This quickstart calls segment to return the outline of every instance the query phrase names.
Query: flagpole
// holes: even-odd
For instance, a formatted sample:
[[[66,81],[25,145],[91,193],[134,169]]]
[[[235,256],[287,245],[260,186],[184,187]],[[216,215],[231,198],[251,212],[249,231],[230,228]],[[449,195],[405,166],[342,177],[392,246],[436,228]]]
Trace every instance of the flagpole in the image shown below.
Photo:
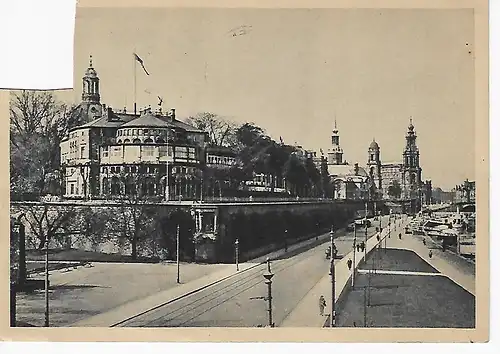
[[[137,61],[135,57],[135,48],[134,50],[134,54],[133,58],[134,62],[134,84],[133,82],[134,88],[134,115],[138,114],[137,113],[136,95],[136,63]]]

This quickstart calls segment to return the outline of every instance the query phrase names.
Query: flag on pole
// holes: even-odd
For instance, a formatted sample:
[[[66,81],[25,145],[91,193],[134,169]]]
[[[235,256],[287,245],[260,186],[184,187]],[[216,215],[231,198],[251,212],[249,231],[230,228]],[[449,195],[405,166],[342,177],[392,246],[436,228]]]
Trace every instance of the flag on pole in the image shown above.
[[[143,69],[147,76],[148,75],[149,77],[149,74],[144,65],[144,61],[135,53],[134,54],[135,60],[140,63]]]

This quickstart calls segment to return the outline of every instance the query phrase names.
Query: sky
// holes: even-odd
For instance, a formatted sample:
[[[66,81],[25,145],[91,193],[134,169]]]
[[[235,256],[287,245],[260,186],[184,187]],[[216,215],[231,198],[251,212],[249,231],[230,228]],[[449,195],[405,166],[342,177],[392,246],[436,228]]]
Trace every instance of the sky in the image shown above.
[[[156,106],[161,95],[164,108],[175,108],[180,119],[204,111],[215,113],[238,123],[253,122],[266,130],[267,134],[277,140],[281,136],[287,145],[297,143],[307,149],[328,150],[335,118],[345,159],[351,163],[367,164],[368,148],[373,138],[380,144],[382,161],[401,161],[410,116],[416,129],[423,179],[431,179],[434,187],[450,189],[467,179],[474,180],[474,11],[467,9],[284,9],[94,8],[79,8],[76,15],[74,63],[75,90],[60,95],[65,101],[80,102],[81,79],[92,54],[94,66],[100,77],[101,102],[116,109],[134,109],[134,50],[143,60],[149,76],[135,66],[137,107]]]

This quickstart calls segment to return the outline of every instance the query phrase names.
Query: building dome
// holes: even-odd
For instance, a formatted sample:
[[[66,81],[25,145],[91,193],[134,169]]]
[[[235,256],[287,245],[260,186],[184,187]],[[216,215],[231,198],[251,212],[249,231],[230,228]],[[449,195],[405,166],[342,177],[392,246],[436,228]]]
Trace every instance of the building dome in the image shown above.
[[[92,55],[90,55],[89,60],[89,66],[86,71],[85,74],[84,78],[97,78],[97,73],[95,69],[93,68],[93,64]]]
[[[373,140],[370,145],[369,148],[369,149],[374,150],[379,150],[379,146],[377,142],[374,140]]]
[[[87,68],[87,69],[85,73],[85,77],[97,78],[97,74],[96,70],[92,67],[91,67]]]

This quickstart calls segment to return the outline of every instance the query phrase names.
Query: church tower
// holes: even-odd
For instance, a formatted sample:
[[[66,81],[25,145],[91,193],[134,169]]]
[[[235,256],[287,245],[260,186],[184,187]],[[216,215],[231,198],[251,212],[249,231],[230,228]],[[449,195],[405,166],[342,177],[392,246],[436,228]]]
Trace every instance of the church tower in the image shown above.
[[[382,190],[381,162],[380,153],[380,148],[377,142],[376,142],[374,138],[369,147],[368,152],[368,161],[367,165],[370,177],[374,182],[377,189]]]
[[[336,120],[335,118],[334,128],[332,132],[331,140],[331,144],[332,144],[329,150],[328,151],[328,165],[340,165],[344,163],[343,160],[343,151],[341,147],[340,148],[339,137]]]
[[[412,123],[411,117],[406,137],[406,146],[403,153],[403,187],[405,198],[413,199],[421,197],[419,195],[422,183],[421,178],[421,170],[419,162],[419,150],[416,143],[417,136]]]
[[[86,117],[85,121],[89,122],[101,116],[102,114],[102,107],[100,102],[99,83],[99,78],[96,71],[93,66],[92,54],[91,56],[90,54],[89,65],[82,79],[82,101],[80,105]]]

